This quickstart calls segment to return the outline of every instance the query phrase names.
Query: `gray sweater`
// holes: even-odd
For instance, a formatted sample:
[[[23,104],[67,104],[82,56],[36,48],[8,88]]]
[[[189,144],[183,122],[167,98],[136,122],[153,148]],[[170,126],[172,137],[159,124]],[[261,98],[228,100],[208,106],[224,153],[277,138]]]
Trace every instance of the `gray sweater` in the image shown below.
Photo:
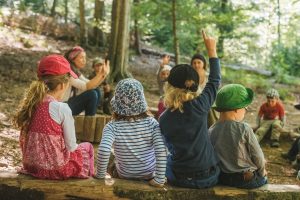
[[[264,155],[251,127],[247,124],[242,122],[230,121],[225,121],[223,122],[218,122],[212,126],[209,130],[210,139],[213,146],[220,160],[220,167],[222,172],[227,173],[235,173],[249,171],[254,171],[258,170],[259,174],[262,176],[264,175],[265,163]]]

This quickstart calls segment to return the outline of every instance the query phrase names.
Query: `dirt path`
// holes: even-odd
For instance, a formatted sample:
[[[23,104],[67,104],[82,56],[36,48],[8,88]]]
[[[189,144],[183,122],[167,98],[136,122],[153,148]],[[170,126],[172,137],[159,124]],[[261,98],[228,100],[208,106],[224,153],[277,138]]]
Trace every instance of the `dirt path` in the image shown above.
[[[19,168],[21,164],[21,155],[18,142],[18,138],[19,132],[13,128],[10,120],[19,102],[23,95],[25,89],[35,77],[36,69],[36,62],[44,55],[48,54],[47,48],[42,46],[31,49],[26,49],[19,41],[13,40],[8,43],[1,29],[0,34],[0,121],[0,171]],[[296,172],[287,161],[283,160],[280,156],[281,152],[287,151],[293,141],[286,137],[281,142],[280,148],[275,149],[269,147],[268,143],[263,143],[262,146],[267,162],[268,177],[270,183],[291,184],[298,184],[295,175]],[[131,68],[133,75],[142,82],[145,88],[146,96],[149,106],[156,107],[159,98],[157,90],[155,74],[155,59],[142,57],[136,59],[130,64],[136,66]],[[283,102],[287,111],[287,124],[286,129],[291,130],[299,125],[300,117],[300,112],[295,110],[291,102]],[[264,99],[263,94],[258,94],[246,115],[246,121],[253,126],[255,125],[255,120],[258,107]],[[51,44],[51,52],[61,52],[61,46],[67,47],[73,44],[58,41],[54,41],[49,38],[41,37],[36,36],[35,41],[46,40]],[[149,70],[145,72],[143,69],[147,69],[147,66]],[[35,42],[40,45],[43,42]]]

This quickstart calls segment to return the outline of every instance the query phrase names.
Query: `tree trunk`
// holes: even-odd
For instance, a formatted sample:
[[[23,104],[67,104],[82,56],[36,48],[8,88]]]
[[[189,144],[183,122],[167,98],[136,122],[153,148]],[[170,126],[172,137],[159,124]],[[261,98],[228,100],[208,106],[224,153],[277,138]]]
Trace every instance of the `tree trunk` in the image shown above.
[[[179,64],[179,41],[177,36],[176,25],[176,0],[172,0],[172,15],[173,31],[174,43],[175,59],[175,63],[176,65]]]
[[[104,47],[105,42],[104,39],[104,34],[102,30],[100,29],[99,28],[99,23],[104,20],[105,14],[105,5],[103,0],[95,0],[95,8],[94,17],[96,24],[96,26],[94,26],[94,30],[95,44],[97,46]]]
[[[68,22],[68,0],[64,0],[64,5],[65,13],[64,18],[66,25]]]
[[[54,17],[55,16],[55,12],[57,3],[57,0],[53,0],[53,4],[51,9],[51,13],[50,16]]]
[[[278,36],[277,40],[278,38],[278,45],[282,44],[281,43],[281,13],[280,4],[280,0],[277,0],[277,13],[278,21],[277,26]]]
[[[128,58],[129,36],[129,31],[130,9],[130,0],[113,0],[112,11],[111,39],[109,56],[110,56],[111,71],[110,80],[116,82],[120,80],[131,76],[127,70],[128,66]]]
[[[84,7],[85,0],[79,0],[79,4],[80,18],[80,42],[82,46],[86,46],[87,42],[86,32],[85,21],[85,5]]]
[[[218,25],[217,24],[220,33],[220,37],[219,35],[217,46],[218,55],[221,59],[224,55],[224,41],[225,37],[224,35],[229,32],[229,26],[222,24]],[[225,14],[228,12],[228,0],[221,0],[221,12]]]
[[[137,54],[140,55],[141,55],[140,39],[140,34],[139,30],[138,21],[137,17],[135,17],[134,22],[134,39],[135,37],[134,42],[134,49],[135,49]],[[139,0],[134,0],[134,3],[137,4],[139,3]]]

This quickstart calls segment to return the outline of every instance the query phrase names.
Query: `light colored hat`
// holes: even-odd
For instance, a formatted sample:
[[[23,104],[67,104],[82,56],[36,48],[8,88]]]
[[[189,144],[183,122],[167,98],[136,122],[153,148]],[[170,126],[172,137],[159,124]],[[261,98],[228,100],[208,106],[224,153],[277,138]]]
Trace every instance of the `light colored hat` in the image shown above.
[[[119,82],[116,87],[114,96],[111,101],[112,109],[113,111],[119,115],[128,116],[132,116],[140,114],[147,111],[147,103],[145,98],[142,84],[138,81],[132,78],[127,78],[129,79],[124,79]]]
[[[254,95],[253,90],[249,89],[251,88],[246,88],[242,85],[238,84],[229,84],[224,86],[218,91],[215,104],[215,105],[211,107],[220,112],[227,111],[229,111],[246,107],[252,102]]]
[[[93,67],[98,64],[103,64],[104,63],[104,59],[103,59],[100,57],[96,57],[93,61],[92,67],[93,65]]]
[[[172,67],[168,65],[164,65],[161,70],[162,71],[169,71],[173,68]]]
[[[272,88],[268,90],[266,94],[267,97],[272,98],[279,98],[279,94],[277,90]]]

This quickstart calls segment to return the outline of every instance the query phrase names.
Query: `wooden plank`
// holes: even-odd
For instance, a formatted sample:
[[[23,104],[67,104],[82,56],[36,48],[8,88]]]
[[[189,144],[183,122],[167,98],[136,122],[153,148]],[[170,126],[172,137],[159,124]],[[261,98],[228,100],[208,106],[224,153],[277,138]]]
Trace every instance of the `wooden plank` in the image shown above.
[[[94,142],[95,142],[99,143],[101,140],[102,136],[102,132],[104,127],[106,123],[106,117],[102,115],[98,116],[97,115],[96,122],[96,128],[94,138]]]
[[[85,116],[80,116],[80,115],[78,116],[74,116],[75,126],[76,138],[79,140],[83,139],[82,138],[83,133],[84,121]]]
[[[81,140],[84,141],[92,142],[94,141],[94,137],[96,125],[96,117],[94,116],[85,116],[84,121],[83,132]]]

